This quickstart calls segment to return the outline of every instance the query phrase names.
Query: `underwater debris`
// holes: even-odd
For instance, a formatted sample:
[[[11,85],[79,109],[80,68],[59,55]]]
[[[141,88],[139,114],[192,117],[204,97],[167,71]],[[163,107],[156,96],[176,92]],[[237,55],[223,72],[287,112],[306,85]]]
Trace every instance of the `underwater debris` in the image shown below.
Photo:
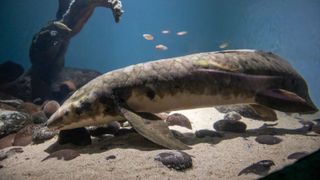
[[[90,135],[88,131],[84,128],[77,128],[73,129],[67,130],[62,130],[59,132],[58,143],[61,145],[69,143],[80,146],[84,146],[89,145],[92,143]]]
[[[260,161],[249,166],[239,172],[238,176],[239,176],[243,174],[247,174],[252,173],[262,176],[268,174],[269,170],[270,170],[271,166],[275,165],[273,161],[271,160],[263,160],[261,161]]]
[[[283,140],[277,137],[275,137],[271,135],[260,135],[256,137],[255,140],[257,142],[261,144],[273,145],[278,144]]]
[[[190,129],[192,129],[192,126],[190,121],[187,117],[182,114],[178,113],[174,113],[174,114],[169,115],[166,120],[166,122],[168,125],[169,126],[173,126],[175,125],[183,127]]]
[[[168,47],[162,44],[157,45],[155,47],[156,49],[164,51],[168,50]]]
[[[164,34],[169,34],[171,32],[168,30],[162,30],[161,33]]]
[[[186,31],[181,31],[176,33],[178,36],[183,36],[189,33]]]
[[[70,149],[61,149],[63,150],[59,150],[52,153],[48,156],[42,160],[40,161],[42,162],[48,159],[56,157],[58,160],[62,160],[60,159],[67,161],[74,159],[79,156],[80,156],[80,153],[74,150]]]
[[[150,34],[143,34],[142,37],[143,35],[144,39],[148,40],[149,41],[155,40],[154,39],[154,37]]]
[[[163,162],[161,163],[169,168],[173,168],[173,169],[181,171],[192,167],[192,159],[190,155],[184,152],[180,151],[169,151],[158,154],[154,159],[157,161]]]
[[[289,159],[297,159],[295,160],[300,159],[308,155],[309,153],[305,151],[301,151],[303,152],[296,152],[291,154],[286,158]]]

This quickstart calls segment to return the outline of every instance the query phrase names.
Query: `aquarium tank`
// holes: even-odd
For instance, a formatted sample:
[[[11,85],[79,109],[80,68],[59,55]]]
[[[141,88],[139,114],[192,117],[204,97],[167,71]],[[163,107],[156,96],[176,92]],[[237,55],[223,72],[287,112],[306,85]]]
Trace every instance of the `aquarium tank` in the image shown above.
[[[56,178],[55,173],[60,174],[62,179],[77,179],[110,177],[108,173],[101,177],[102,166],[87,155],[103,153],[105,161],[111,162],[115,174],[110,174],[120,179],[158,179],[162,177],[170,179],[183,179],[175,171],[171,173],[142,161],[150,158],[178,171],[182,170],[187,179],[233,178],[240,179],[263,177],[294,162],[289,160],[278,161],[291,153],[298,152],[289,157],[303,163],[305,157],[320,148],[320,116],[318,110],[320,103],[320,81],[318,77],[320,66],[320,0],[124,0],[3,0],[0,10],[0,158],[0,174],[4,173],[6,178]],[[35,164],[41,161],[49,162],[52,157],[74,161],[84,158],[85,166],[98,169],[92,172],[76,163],[56,167],[52,165],[38,167],[45,173],[50,168],[55,170],[48,174],[38,172],[27,166],[26,158]],[[309,178],[320,177],[309,166],[295,163]],[[268,178],[291,177],[296,173],[285,169],[272,175]],[[203,156],[211,153],[209,144],[217,147],[221,143],[218,155]],[[132,132],[143,135],[130,146]],[[310,162],[319,164],[319,152],[312,154]],[[132,164],[122,157],[137,153],[140,158],[132,157]],[[162,148],[187,151],[157,153]],[[213,166],[214,158],[220,160],[221,170]],[[10,157],[16,155],[20,164],[15,166]],[[65,148],[63,144],[72,144],[81,149]],[[63,169],[80,172],[80,174],[66,174]],[[273,147],[278,154],[261,150]],[[132,175],[130,170],[133,165],[140,166]],[[171,126],[182,126],[188,130],[172,129]],[[197,157],[202,160],[210,159],[212,163],[197,161]],[[123,171],[130,172],[126,175],[114,175]],[[113,134],[112,138],[106,138],[104,134]],[[57,140],[58,148],[51,145]],[[29,156],[24,157],[24,151],[28,152]],[[200,119],[205,119],[205,123],[199,123]],[[199,163],[206,168],[200,170]],[[224,148],[230,149],[231,156]],[[82,145],[91,150],[82,149]],[[97,144],[104,142],[102,147]],[[186,109],[190,111],[175,111]],[[282,146],[278,143],[288,143]],[[12,150],[12,146],[19,146]]]

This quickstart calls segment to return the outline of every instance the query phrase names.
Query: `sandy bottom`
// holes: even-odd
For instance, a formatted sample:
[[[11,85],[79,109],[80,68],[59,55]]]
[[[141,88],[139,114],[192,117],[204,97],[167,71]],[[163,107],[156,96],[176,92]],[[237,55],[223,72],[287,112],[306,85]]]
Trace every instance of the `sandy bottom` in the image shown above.
[[[62,147],[55,144],[57,137],[42,144],[23,147],[24,152],[20,154],[16,154],[0,162],[4,167],[0,169],[0,179],[116,179],[258,179],[260,176],[252,174],[237,176],[239,172],[246,167],[256,162],[269,159],[274,161],[275,165],[272,167],[270,172],[274,171],[294,162],[294,160],[288,160],[287,156],[292,153],[302,151],[312,152],[320,149],[320,136],[313,133],[307,133],[295,130],[302,127],[296,115],[288,116],[282,113],[278,113],[278,125],[273,127],[267,131],[272,133],[284,140],[280,144],[272,145],[266,145],[258,144],[255,140],[257,134],[265,131],[257,128],[262,126],[265,122],[244,118],[241,120],[247,124],[247,133],[235,134],[237,133],[226,133],[224,138],[213,137],[209,137],[201,139],[196,138],[192,132],[201,129],[213,129],[212,125],[216,121],[222,119],[223,115],[213,108],[205,108],[192,110],[178,111],[190,119],[193,127],[192,131],[179,127],[172,127],[188,136],[182,140],[193,148],[193,149],[184,151],[193,156],[193,166],[191,169],[181,172],[175,170],[169,169],[154,159],[157,154],[166,150],[146,140],[139,135],[134,133],[116,137],[108,136],[98,139],[94,139],[92,145],[84,147],[78,147],[67,145]],[[41,160],[48,156],[48,153],[56,150],[59,148],[70,148],[75,149],[80,152],[80,156],[70,161],[51,159],[41,162]],[[320,113],[312,116],[303,116],[303,119],[310,120],[320,117]],[[109,155],[115,155],[117,159],[105,160]]]

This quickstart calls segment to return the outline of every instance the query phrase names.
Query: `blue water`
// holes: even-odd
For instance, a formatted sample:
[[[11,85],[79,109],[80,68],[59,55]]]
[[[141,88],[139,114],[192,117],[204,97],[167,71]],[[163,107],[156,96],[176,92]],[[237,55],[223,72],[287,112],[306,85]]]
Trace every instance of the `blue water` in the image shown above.
[[[72,40],[66,56],[66,66],[94,69],[105,72],[132,64],[152,60],[188,54],[198,52],[219,50],[219,45],[224,42],[229,42],[229,49],[237,49],[241,48],[260,49],[273,52],[280,55],[286,59],[301,73],[308,83],[313,101],[320,106],[320,81],[318,77],[320,66],[320,0],[207,0],[122,0],[125,12],[119,24],[114,23],[110,9],[98,8],[80,33]],[[48,21],[55,18],[58,0],[2,0],[0,8],[0,61],[11,60],[22,64],[26,67],[30,67],[28,52],[32,37]],[[155,41],[147,41],[141,37],[145,33],[149,33],[155,36]],[[166,51],[158,51],[153,47],[157,44],[163,44],[170,48]],[[188,31],[187,36],[175,36],[177,31]],[[169,29],[172,33],[168,35],[161,34],[161,30]]]

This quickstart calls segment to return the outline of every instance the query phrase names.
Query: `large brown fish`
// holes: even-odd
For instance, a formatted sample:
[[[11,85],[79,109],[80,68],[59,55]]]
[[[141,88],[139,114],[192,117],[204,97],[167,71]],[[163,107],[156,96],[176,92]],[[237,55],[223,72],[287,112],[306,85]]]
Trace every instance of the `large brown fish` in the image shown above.
[[[61,130],[108,123],[119,120],[127,119],[138,132],[148,139],[162,146],[173,149],[186,149],[189,147],[173,137],[165,123],[151,113],[193,108],[242,103],[254,103],[285,112],[291,112],[308,113],[317,111],[317,107],[310,100],[306,83],[303,79],[292,67],[289,63],[274,54],[255,50],[232,50],[226,51],[202,53],[133,65],[125,68],[109,72],[93,80],[75,92],[48,121],[48,128]]]

